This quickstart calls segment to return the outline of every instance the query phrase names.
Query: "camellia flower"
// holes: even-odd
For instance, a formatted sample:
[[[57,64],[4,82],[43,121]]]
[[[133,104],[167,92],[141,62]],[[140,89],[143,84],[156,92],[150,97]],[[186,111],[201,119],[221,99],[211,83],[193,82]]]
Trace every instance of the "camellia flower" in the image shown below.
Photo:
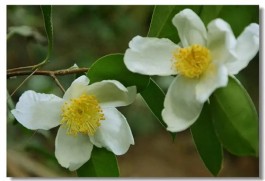
[[[104,147],[117,155],[122,155],[128,151],[130,144],[134,144],[134,139],[126,119],[115,107],[128,105],[132,103],[136,96],[136,86],[125,88],[120,82],[113,80],[106,80],[89,85],[89,79],[85,76],[81,76],[74,81],[65,93],[63,99],[51,94],[41,94],[30,90],[23,93],[12,113],[18,121],[24,126],[29,129],[35,130],[40,129],[47,130],[57,126],[61,125],[58,131],[55,142],[55,155],[59,163],[64,167],[68,168],[72,171],[77,169],[90,159],[92,149],[94,145],[98,147]]]
[[[191,9],[185,9],[174,16],[171,23],[176,27],[181,42],[177,45],[168,39],[162,38],[153,38],[136,36],[130,41],[129,46],[125,53],[124,60],[125,64],[130,71],[148,75],[158,75],[162,76],[177,75],[169,87],[164,103],[164,108],[162,112],[162,116],[167,126],[167,130],[174,132],[178,132],[186,129],[195,122],[200,114],[204,103],[217,88],[226,86],[228,82],[228,76],[235,74],[247,66],[251,59],[255,56],[259,49],[259,25],[254,23],[248,25],[236,40],[229,24],[221,19],[216,19],[208,23],[207,30],[199,17]]]

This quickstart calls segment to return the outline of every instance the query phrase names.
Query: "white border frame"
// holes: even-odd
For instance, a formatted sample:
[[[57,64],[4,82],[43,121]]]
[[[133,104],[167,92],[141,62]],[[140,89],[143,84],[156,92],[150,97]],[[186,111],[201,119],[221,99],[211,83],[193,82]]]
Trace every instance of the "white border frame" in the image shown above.
[[[112,0],[103,0],[91,1],[87,4],[82,0],[63,0],[65,1],[59,0],[56,1],[52,0],[42,0],[40,4],[65,5],[75,5],[79,4],[90,5],[169,5],[188,5],[192,4],[197,5],[222,5],[259,5],[260,7],[260,73],[260,104],[259,108],[260,112],[260,145],[260,178],[224,178],[222,179],[218,178],[218,180],[259,180],[264,179],[264,154],[263,156],[264,148],[264,104],[264,66],[265,66],[263,53],[264,51],[264,31],[264,0],[239,0],[235,1],[227,0],[218,1],[208,0],[187,0],[183,1],[173,0],[148,0],[144,1],[136,0],[138,1]],[[0,33],[0,40],[2,41],[0,44],[0,53],[1,57],[0,66],[0,81],[2,86],[0,90],[1,110],[1,119],[0,134],[1,132],[0,141],[1,145],[0,150],[0,181],[13,180],[22,180],[20,181],[36,180],[40,181],[47,180],[66,180],[66,178],[56,179],[33,178],[15,179],[6,177],[7,172],[6,167],[6,126],[6,60],[6,29],[7,31],[6,22],[7,15],[6,8],[7,5],[37,5],[40,3],[33,0],[22,1],[20,0],[1,0],[0,5],[0,20],[1,24]],[[169,180],[212,180],[215,178],[186,178],[182,179],[176,178],[169,178]],[[131,180],[129,179],[138,180],[165,180],[168,178],[156,178],[158,179],[150,178],[143,179],[131,178],[119,178],[119,180]],[[67,180],[81,180],[79,179],[67,178]],[[88,180],[99,180],[94,178]],[[109,180],[116,180],[114,179],[106,179]]]

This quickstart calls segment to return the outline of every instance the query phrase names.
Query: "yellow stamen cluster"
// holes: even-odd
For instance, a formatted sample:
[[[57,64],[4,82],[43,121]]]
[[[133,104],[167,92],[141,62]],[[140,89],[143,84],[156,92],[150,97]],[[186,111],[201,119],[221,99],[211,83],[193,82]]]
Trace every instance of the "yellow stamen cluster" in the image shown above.
[[[101,108],[95,96],[91,95],[84,94],[79,97],[74,99],[72,99],[68,102],[65,103],[62,108],[62,118],[61,122],[65,127],[66,125],[68,132],[66,132],[70,135],[76,135],[80,133],[88,135],[94,135],[97,129],[100,125],[100,121],[105,119]]]
[[[173,55],[173,62],[174,67],[178,72],[180,74],[189,78],[197,78],[204,73],[207,69],[212,60],[212,58],[209,49],[203,46],[199,45],[194,45],[184,48],[180,48],[175,51]]]

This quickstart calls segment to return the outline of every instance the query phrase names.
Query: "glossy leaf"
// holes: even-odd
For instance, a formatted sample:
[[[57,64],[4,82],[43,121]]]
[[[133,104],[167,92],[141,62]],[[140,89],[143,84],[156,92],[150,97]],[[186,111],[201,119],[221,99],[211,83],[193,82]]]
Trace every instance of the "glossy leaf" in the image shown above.
[[[150,82],[147,87],[144,91],[140,93],[143,99],[152,112],[163,126],[166,127],[167,127],[165,122],[163,121],[161,113],[164,107],[164,103],[165,95],[161,88],[156,84],[154,80],[150,79]]]
[[[98,81],[111,79],[120,81],[123,85],[127,87],[135,85],[137,86],[137,91],[140,92],[144,90],[147,86],[149,82],[150,77],[145,75],[141,75],[136,73],[130,72],[126,67],[123,60],[123,54],[110,54],[112,55],[107,55],[99,59],[92,65],[87,74],[91,82],[91,83],[98,82]]]
[[[240,6],[226,5],[228,6],[223,6],[222,9],[219,14],[218,17],[223,19],[229,23],[236,37],[243,31],[243,29],[251,23],[259,23],[259,6],[257,5],[248,5]],[[237,21],[240,17],[241,21]]]
[[[118,177],[119,175],[119,170],[117,162],[116,157],[112,152],[105,150],[107,149],[94,147],[93,148],[92,154],[90,160],[77,170],[77,173],[79,177]]]
[[[206,25],[212,20],[218,18],[218,17],[224,6],[218,5],[208,5],[206,6],[202,6],[201,12],[200,13],[200,17],[201,19],[204,23]]]
[[[52,15],[52,7],[49,5],[42,5],[41,8],[44,20],[44,23],[47,36],[48,40],[48,52],[45,60],[48,60],[50,57],[52,52],[53,42],[53,32]]]
[[[222,164],[223,155],[222,152],[222,147],[220,142],[217,136],[214,128],[210,110],[208,103],[205,103],[202,111],[198,119],[191,127],[191,132],[198,152],[205,165],[208,169],[213,175],[217,176],[221,168]]]
[[[178,34],[176,29],[172,23],[172,18],[178,13],[182,10],[188,8],[192,9],[194,12],[199,13],[201,8],[201,6],[175,6],[169,5],[167,6],[161,5],[157,6],[155,6],[153,13],[151,22],[148,34],[149,37],[168,38],[172,40],[173,42],[178,43],[179,41]]]
[[[257,156],[259,147],[259,138],[258,117],[253,102],[244,88],[236,78],[230,77],[227,87],[221,88],[215,91],[215,92],[210,99],[210,103],[214,120],[214,125],[217,133],[224,147],[230,152],[236,155],[242,156],[245,155],[253,155]]]
[[[164,110],[164,104],[165,94],[161,88],[157,85],[155,81],[151,78],[149,83],[146,89],[142,92],[140,94],[142,97],[144,101],[154,115],[163,127],[166,128],[167,126],[165,122],[163,121],[162,114],[161,115],[163,108]],[[171,133],[173,140],[174,141],[176,137],[176,133]]]
[[[188,8],[193,10],[202,20],[206,26],[212,20],[217,18],[221,18],[228,22],[233,30],[233,31],[237,37],[240,34],[246,26],[253,22],[258,23],[259,5],[236,6],[230,5],[224,6],[216,5],[198,6],[184,5],[186,6],[180,5],[175,6],[171,5],[166,6],[162,5],[157,5],[154,9],[148,34],[149,37],[168,38],[172,40],[173,42],[178,43],[179,41],[178,34],[176,29],[172,23],[172,18],[178,13],[182,10]],[[239,16],[242,21],[237,21]]]

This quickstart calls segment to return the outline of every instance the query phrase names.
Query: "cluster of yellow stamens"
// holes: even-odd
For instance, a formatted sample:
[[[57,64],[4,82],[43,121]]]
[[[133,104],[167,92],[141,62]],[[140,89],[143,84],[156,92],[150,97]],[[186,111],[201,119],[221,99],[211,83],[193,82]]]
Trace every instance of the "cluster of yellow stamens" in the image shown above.
[[[184,48],[180,48],[176,50],[173,54],[173,64],[174,68],[178,71],[179,74],[185,76],[189,78],[197,78],[204,73],[207,69],[212,60],[212,58],[209,49],[203,46],[199,45],[194,45]]]
[[[105,119],[101,108],[95,96],[91,95],[84,94],[79,97],[74,99],[72,99],[68,102],[65,103],[62,108],[62,117],[61,124],[65,124],[63,125],[67,127],[68,132],[66,132],[70,135],[76,135],[80,133],[88,135],[94,135],[97,129],[100,125],[100,121]]]

